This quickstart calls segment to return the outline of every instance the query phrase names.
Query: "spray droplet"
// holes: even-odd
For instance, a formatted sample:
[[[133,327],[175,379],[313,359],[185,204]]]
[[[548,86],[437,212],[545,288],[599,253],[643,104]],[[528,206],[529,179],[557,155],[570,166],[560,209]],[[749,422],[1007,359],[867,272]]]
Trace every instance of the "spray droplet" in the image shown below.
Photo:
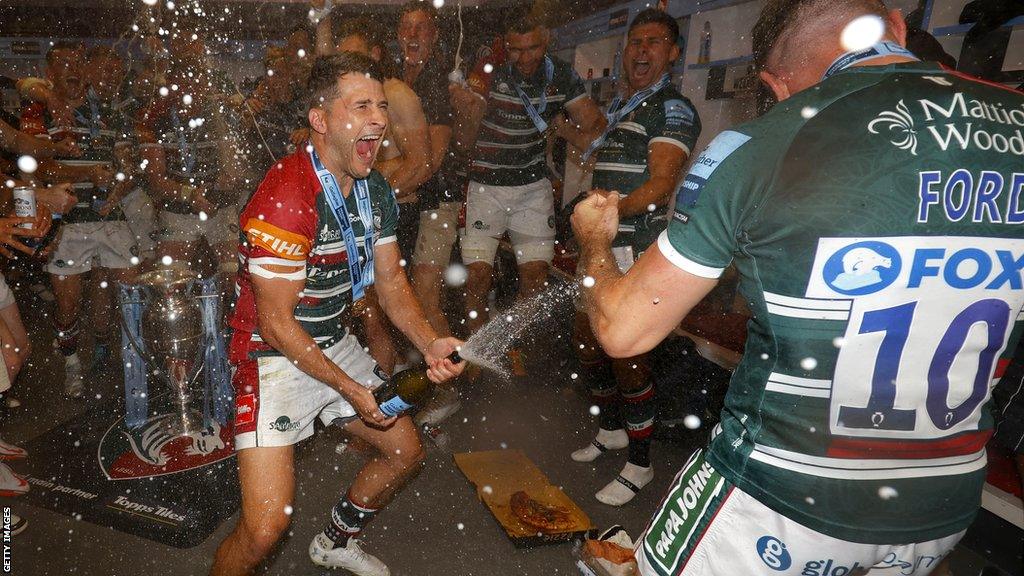
[[[578,374],[574,372],[572,374],[571,372],[570,378],[574,380],[578,378]]]
[[[164,97],[168,96],[169,92],[168,88],[164,86],[159,89],[159,92],[160,96]]]
[[[182,96],[182,101],[186,106],[191,105],[193,101],[193,97],[189,94],[186,94]]]
[[[483,69],[485,73],[489,74],[493,72],[493,66],[489,63],[485,64]]]
[[[691,430],[698,429],[701,425],[701,419],[697,416],[692,414],[686,416],[683,421],[685,427]]]
[[[807,370],[805,371],[810,371],[815,369],[818,363],[816,359],[811,357],[808,357],[801,360],[800,364],[802,369]]]
[[[591,276],[587,276],[583,279],[582,283],[584,287],[588,288],[592,288],[596,283],[595,279]]]
[[[468,272],[464,265],[453,263],[445,270],[445,281],[449,286],[456,287],[460,287],[464,285],[468,277]]]
[[[879,488],[878,493],[879,497],[883,499],[883,500],[887,500],[898,497],[898,493],[896,489],[890,486],[883,486]]]
[[[475,310],[470,310],[468,314],[469,318],[474,319],[476,319],[478,316],[478,312]]]
[[[433,4],[434,8],[439,9],[441,9],[444,5],[444,0],[433,0],[432,4]]]
[[[200,220],[205,222],[208,218],[209,217],[205,211],[200,211],[198,215]]]
[[[596,405],[592,405],[589,410],[590,414],[595,417],[600,415],[600,407]]]
[[[24,155],[19,157],[17,163],[19,170],[28,174],[34,173],[38,167],[38,162],[32,155]]]
[[[885,23],[879,16],[871,14],[858,17],[851,21],[844,29],[841,35],[841,45],[845,51],[859,51],[869,48],[881,40],[885,31]]]
[[[300,48],[297,52],[297,54],[299,58],[303,58],[306,56],[306,52],[305,50]]]
[[[808,106],[804,106],[801,111],[801,116],[805,119],[810,119],[817,115],[819,110],[816,108]]]
[[[172,256],[166,255],[161,258],[161,263],[166,266],[168,266],[172,264],[173,260]]]

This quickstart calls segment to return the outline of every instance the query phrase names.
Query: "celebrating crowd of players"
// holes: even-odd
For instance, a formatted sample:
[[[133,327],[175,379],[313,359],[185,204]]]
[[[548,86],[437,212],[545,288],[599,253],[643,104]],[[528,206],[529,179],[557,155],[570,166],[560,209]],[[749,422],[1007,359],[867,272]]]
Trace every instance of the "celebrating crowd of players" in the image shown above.
[[[940,558],[951,549],[977,509],[977,480],[991,423],[987,388],[954,408],[929,387],[962,388],[959,356],[975,352],[975,365],[1002,371],[1012,354],[1021,304],[1019,231],[1006,227],[1023,209],[974,208],[974,228],[957,228],[924,205],[908,223],[901,212],[917,197],[917,169],[894,167],[872,182],[849,183],[875,167],[854,157],[824,195],[810,189],[824,177],[816,165],[819,154],[893,154],[887,141],[827,140],[842,130],[819,129],[835,115],[878,113],[872,100],[899,88],[916,101],[962,92],[1020,107],[1021,97],[918,62],[906,49],[902,19],[875,0],[848,0],[840,11],[824,0],[770,1],[754,34],[762,78],[781,103],[760,121],[720,134],[685,175],[702,128],[699,116],[669,75],[680,54],[677,22],[661,10],[643,10],[629,23],[619,93],[603,113],[570,65],[548,54],[550,32],[532,16],[511,18],[503,36],[503,55],[480,63],[468,84],[455,77],[439,46],[438,12],[425,2],[406,4],[397,21],[398,55],[371,22],[332,14],[330,2],[311,1],[309,30],[298,28],[264,56],[267,73],[251,86],[238,86],[212,65],[199,21],[182,14],[166,39],[147,38],[143,58],[131,61],[112,47],[57,43],[48,52],[45,77],[20,79],[21,116],[1,125],[6,179],[36,189],[37,219],[0,218],[0,243],[43,260],[55,300],[55,346],[64,361],[64,391],[73,398],[86,393],[84,373],[105,366],[115,337],[113,287],[151,266],[190,266],[221,277],[224,297],[232,302],[230,353],[239,415],[235,422],[242,500],[240,522],[217,551],[213,574],[248,574],[268,555],[292,520],[293,445],[313,434],[315,419],[338,424],[377,449],[332,510],[331,521],[309,546],[312,562],[365,575],[388,575],[384,562],[360,549],[355,537],[416,471],[424,456],[416,428],[458,410],[458,392],[446,384],[415,422],[385,415],[371,393],[415,347],[434,382],[449,383],[464,371],[447,357],[460,346],[443,311],[443,278],[457,240],[467,271],[465,306],[471,332],[486,323],[495,257],[506,234],[518,265],[519,299],[539,294],[551,270],[560,204],[548,159],[550,139],[562,139],[593,171],[593,190],[581,197],[573,225],[583,251],[579,271],[593,279],[573,327],[582,372],[601,411],[594,440],[570,457],[588,463],[609,450],[629,448],[626,465],[595,497],[606,505],[625,505],[654,478],[649,449],[655,413],[650,352],[709,289],[726,266],[735,265],[754,318],[747,353],[736,374],[721,427],[707,454],[695,455],[675,484],[699,488],[705,511],[686,522],[707,537],[682,541],[669,498],[636,548],[643,574],[727,574],[786,570],[818,542],[848,566],[879,567],[892,554]],[[1016,268],[984,299],[922,296],[948,357],[913,351],[916,361],[943,365],[920,376],[929,386],[900,396],[893,389],[901,355],[926,345],[907,335],[919,322],[906,302],[867,301],[878,309],[838,308],[844,297],[872,294],[867,283],[897,262],[920,266],[918,287],[943,257],[934,237],[980,237],[984,246],[950,245]],[[7,390],[31,348],[9,289],[2,285],[0,309]],[[837,41],[846,22],[867,15],[884,21],[888,34],[873,53],[845,54]],[[863,334],[889,331],[888,363],[871,361],[874,377],[855,374],[869,354]],[[841,238],[855,238],[887,268],[849,268]],[[823,30],[837,38],[796,62],[794,45]],[[1002,156],[977,152],[955,157],[965,167],[1005,168]],[[29,490],[23,478],[0,464],[0,491],[10,496]],[[58,237],[39,251],[20,241],[46,235],[52,213],[61,215]],[[915,425],[904,406],[920,396],[935,426]],[[946,328],[970,321],[988,325],[988,343],[975,351],[969,328]],[[94,345],[86,368],[78,353],[83,325]],[[0,458],[25,458],[24,450],[0,441]],[[812,279],[837,267],[857,280]],[[828,321],[864,317],[857,333]],[[846,386],[833,413],[828,402],[832,386]],[[877,198],[849,197],[849,187],[877,191]],[[964,320],[946,305],[953,300],[975,315]],[[846,516],[870,509],[871,525]],[[942,186],[922,183],[921,200]]]

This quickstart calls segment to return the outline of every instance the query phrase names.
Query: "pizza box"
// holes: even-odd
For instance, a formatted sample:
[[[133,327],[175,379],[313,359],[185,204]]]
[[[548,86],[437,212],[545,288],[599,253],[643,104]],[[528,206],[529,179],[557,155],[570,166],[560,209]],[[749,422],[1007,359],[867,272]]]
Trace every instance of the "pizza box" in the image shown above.
[[[461,453],[454,456],[457,465],[470,482],[476,487],[477,494],[502,527],[515,547],[522,548],[581,540],[595,535],[596,531],[586,513],[556,486],[552,485],[540,469],[520,449]],[[511,496],[518,491],[524,491],[532,498],[544,504],[561,507],[569,511],[572,526],[564,530],[553,532],[542,531],[521,521],[512,513],[509,503]]]

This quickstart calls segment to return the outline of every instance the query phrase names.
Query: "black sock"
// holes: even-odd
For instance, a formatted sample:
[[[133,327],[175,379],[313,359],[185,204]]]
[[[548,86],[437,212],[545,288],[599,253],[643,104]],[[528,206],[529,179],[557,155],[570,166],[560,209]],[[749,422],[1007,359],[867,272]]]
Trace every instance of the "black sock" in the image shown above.
[[[651,439],[648,437],[643,439],[629,438],[628,462],[641,467],[650,467],[650,451]]]
[[[323,533],[334,543],[335,547],[342,547],[347,545],[349,539],[359,534],[365,526],[376,514],[378,510],[355,504],[352,500],[351,496],[347,494],[332,510],[331,521]]]

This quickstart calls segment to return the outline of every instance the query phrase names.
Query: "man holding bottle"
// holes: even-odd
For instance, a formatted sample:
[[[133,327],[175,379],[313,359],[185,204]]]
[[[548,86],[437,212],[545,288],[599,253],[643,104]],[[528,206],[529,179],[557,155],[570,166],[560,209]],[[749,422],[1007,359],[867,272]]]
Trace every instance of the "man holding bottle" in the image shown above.
[[[366,288],[375,285],[382,310],[425,356],[430,380],[438,383],[460,374],[463,366],[446,359],[461,341],[438,337],[425,318],[403,273],[395,235],[397,208],[393,193],[381,174],[371,170],[387,126],[387,105],[377,64],[363,55],[348,53],[316,59],[309,82],[311,143],[274,166],[241,214],[239,299],[230,325],[236,330],[230,348],[236,391],[236,441],[243,506],[240,522],[218,550],[212,575],[249,574],[268,553],[288,527],[295,486],[293,444],[312,435],[316,416],[326,423],[359,415],[344,425],[346,431],[375,447],[379,454],[364,466],[332,513],[330,524],[311,542],[310,556],[319,566],[344,568],[361,576],[390,574],[383,562],[361,550],[353,537],[418,469],[424,454],[410,417],[387,418],[371,392],[385,381],[385,375],[344,326],[351,310],[361,305]]]

